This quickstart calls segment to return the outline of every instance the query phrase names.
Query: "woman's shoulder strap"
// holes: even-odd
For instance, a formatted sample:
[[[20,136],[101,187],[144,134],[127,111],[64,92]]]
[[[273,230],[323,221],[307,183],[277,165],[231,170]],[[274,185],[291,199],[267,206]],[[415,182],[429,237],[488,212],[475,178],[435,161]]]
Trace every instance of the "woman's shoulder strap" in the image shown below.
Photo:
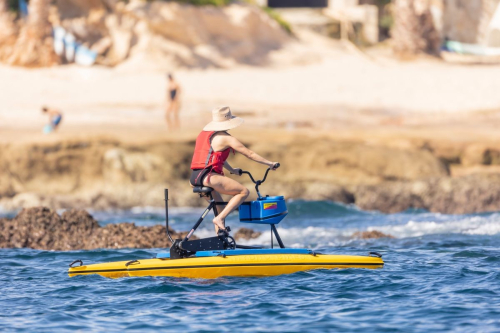
[[[213,139],[216,135],[224,133],[225,134],[229,136],[231,135],[226,131],[214,131],[209,135],[209,139],[210,145]]]

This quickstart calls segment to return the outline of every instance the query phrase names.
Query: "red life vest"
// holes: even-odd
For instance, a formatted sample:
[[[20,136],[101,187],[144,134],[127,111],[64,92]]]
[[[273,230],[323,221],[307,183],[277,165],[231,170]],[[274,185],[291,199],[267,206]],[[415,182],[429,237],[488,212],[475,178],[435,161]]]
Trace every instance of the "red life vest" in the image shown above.
[[[219,132],[211,131],[202,131],[198,136],[196,142],[195,149],[191,165],[192,170],[212,168],[210,170],[223,175],[223,166],[229,155],[232,148],[228,148],[220,152],[214,152],[211,143],[212,137]]]

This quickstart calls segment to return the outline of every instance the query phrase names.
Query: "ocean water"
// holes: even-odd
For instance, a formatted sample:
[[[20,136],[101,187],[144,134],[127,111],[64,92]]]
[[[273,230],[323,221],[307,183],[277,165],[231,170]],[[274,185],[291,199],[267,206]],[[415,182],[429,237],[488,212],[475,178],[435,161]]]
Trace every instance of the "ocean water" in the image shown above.
[[[238,332],[500,332],[500,213],[464,215],[447,215],[416,211],[388,215],[375,212],[363,212],[354,207],[327,202],[296,202],[289,202],[290,214],[278,227],[286,246],[307,247],[326,253],[364,255],[373,250],[383,254],[385,268],[376,270],[351,269],[337,270],[318,270],[267,278],[221,278],[213,280],[198,280],[167,278],[137,278],[107,279],[96,275],[69,278],[66,272],[70,262],[78,258],[89,263],[150,258],[160,249],[134,249],[62,252],[42,251],[27,249],[0,249],[0,331],[54,332],[63,331],[105,332],[133,331]],[[139,225],[151,225],[163,223],[163,208],[138,208],[130,211],[92,212],[101,223],[134,222]],[[188,230],[202,210],[196,209],[171,209],[171,227],[177,230]],[[394,239],[355,240],[351,236],[354,231],[377,230],[393,235]],[[268,228],[257,225],[243,225],[264,231],[261,237],[246,244],[270,244]],[[201,236],[212,235],[212,226],[206,221],[197,234]],[[228,221],[235,231],[241,225],[234,214]]]

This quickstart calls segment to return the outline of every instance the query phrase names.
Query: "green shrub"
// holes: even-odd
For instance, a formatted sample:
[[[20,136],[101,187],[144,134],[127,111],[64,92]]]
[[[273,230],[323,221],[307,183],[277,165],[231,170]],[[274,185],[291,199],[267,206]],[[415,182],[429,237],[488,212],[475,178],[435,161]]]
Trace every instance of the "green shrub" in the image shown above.
[[[175,0],[176,2],[194,5],[197,6],[205,6],[207,5],[219,7],[225,6],[230,4],[234,0]]]
[[[386,14],[380,18],[380,27],[387,29],[391,29],[394,23],[394,19],[393,19],[392,15]]]
[[[7,4],[10,11],[17,12],[19,11],[19,5],[18,0],[7,0]]]
[[[272,9],[268,7],[262,7],[263,10],[273,19],[286,31],[291,35],[293,34],[293,32],[290,24],[285,20],[276,12]]]
[[[175,1],[181,3],[189,4],[197,6],[204,6],[209,5],[213,6],[220,7],[228,5],[238,0],[166,0],[169,1]],[[275,11],[268,7],[262,7],[263,10],[282,27],[285,31],[291,35],[293,35],[292,29],[289,23],[285,20]],[[255,5],[255,0],[243,0],[244,2]],[[120,1],[128,2],[128,0],[122,0]],[[153,0],[145,0],[148,1],[155,1]],[[10,0],[13,1],[18,1],[16,0]]]

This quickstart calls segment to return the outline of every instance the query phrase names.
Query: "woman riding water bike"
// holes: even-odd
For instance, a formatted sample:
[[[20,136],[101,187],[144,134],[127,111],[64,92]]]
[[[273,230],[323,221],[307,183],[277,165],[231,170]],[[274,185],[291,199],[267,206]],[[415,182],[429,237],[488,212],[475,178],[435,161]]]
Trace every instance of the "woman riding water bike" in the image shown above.
[[[191,166],[192,172],[190,180],[191,186],[203,186],[210,187],[214,189],[212,193],[213,197],[216,202],[223,202],[221,194],[225,194],[233,196],[221,211],[216,207],[218,214],[213,221],[217,231],[225,228],[225,218],[240,205],[249,196],[249,190],[238,182],[230,178],[224,176],[223,167],[232,174],[241,175],[241,169],[231,167],[227,160],[231,151],[240,153],[249,159],[261,164],[266,165],[274,170],[278,167],[278,163],[269,161],[247,148],[235,138],[229,135],[227,131],[241,125],[244,120],[231,114],[230,107],[223,107],[215,108],[212,112],[213,121],[206,125],[201,133],[197,137],[196,144]]]

